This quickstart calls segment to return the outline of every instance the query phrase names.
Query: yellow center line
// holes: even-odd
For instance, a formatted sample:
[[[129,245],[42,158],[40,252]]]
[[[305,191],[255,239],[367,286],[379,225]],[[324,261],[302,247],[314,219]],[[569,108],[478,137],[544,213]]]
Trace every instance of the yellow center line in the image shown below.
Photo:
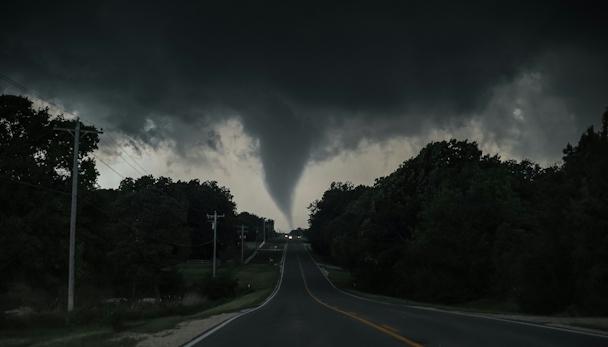
[[[383,327],[396,333],[397,333],[401,332],[397,329],[388,325],[384,324],[382,324]]]
[[[357,316],[353,313],[346,312],[341,310],[336,307],[333,307],[325,303],[313,295],[309,289],[307,285],[306,279],[304,275],[300,260],[298,255],[298,262],[304,282],[307,291],[311,297],[321,304],[333,310],[348,316],[361,322],[385,333],[391,336],[412,346],[417,347],[425,347],[421,345],[398,334],[398,330],[388,326],[381,326],[366,320],[362,318]]]

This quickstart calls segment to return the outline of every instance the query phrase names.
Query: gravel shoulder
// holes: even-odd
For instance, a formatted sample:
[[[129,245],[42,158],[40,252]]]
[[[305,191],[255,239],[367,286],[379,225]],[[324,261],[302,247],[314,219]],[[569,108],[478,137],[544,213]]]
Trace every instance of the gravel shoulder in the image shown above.
[[[231,318],[249,310],[244,310],[239,312],[225,313],[202,319],[198,319],[190,320],[180,323],[176,328],[162,331],[153,334],[135,333],[128,332],[120,334],[115,340],[119,340],[125,338],[132,338],[140,340],[136,346],[139,347],[180,347],[218,325]]]
[[[540,325],[589,333],[600,335],[608,336],[608,317],[560,317],[538,316],[523,315],[503,314],[481,313],[462,311],[447,311],[434,308],[428,308],[424,307],[412,306],[417,308],[424,309],[435,310],[466,315],[513,321],[524,323]]]

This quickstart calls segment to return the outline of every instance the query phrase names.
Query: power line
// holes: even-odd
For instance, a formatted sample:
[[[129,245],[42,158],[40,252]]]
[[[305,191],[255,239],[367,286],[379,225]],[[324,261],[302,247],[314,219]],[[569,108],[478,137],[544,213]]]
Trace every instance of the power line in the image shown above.
[[[0,73],[0,78],[6,82],[23,91],[30,94],[43,101],[74,117],[79,118],[83,121],[86,122],[95,127],[102,128],[95,124],[90,121],[71,112],[65,108],[44,97],[22,85],[12,80],[6,76]],[[137,165],[145,172],[149,175],[149,173],[130,156],[110,135],[106,133],[106,135],[112,139],[121,150]],[[135,169],[139,174],[143,176],[143,174],[133,167],[129,162],[125,160],[125,162]],[[111,147],[105,140],[101,139],[107,145],[111,148]],[[123,157],[115,151],[121,158]],[[110,166],[106,164],[106,166]],[[121,175],[123,178],[125,177]]]
[[[121,150],[138,166],[147,174],[150,175],[150,173],[145,170],[132,156],[130,156],[126,150],[111,136],[110,136],[108,132],[105,133],[118,147]],[[116,151],[112,148],[110,144],[101,138],[100,138],[107,146],[113,149],[115,153],[125,160],[125,162],[135,169],[139,174],[143,176],[144,175],[140,172],[134,167]],[[96,125],[89,121],[85,121],[88,123],[94,126]]]
[[[59,105],[48,99],[47,99],[31,90],[24,86],[12,80],[6,76],[0,73],[0,79],[1,79],[21,90],[32,95],[41,100],[53,106],[74,117],[78,118],[80,116],[78,116]]]
[[[129,155],[127,151],[126,151],[119,145],[117,141],[113,139],[110,135],[106,133],[107,136],[114,141],[119,148],[126,154],[127,154],[128,157],[145,172],[149,175],[150,173],[145,170],[142,166]]]
[[[105,165],[113,171],[118,175],[122,177],[124,180],[125,176],[116,171],[116,170],[102,160],[93,153],[90,154],[92,155]]]
[[[125,159],[122,157],[120,153],[119,153],[113,148],[102,138],[100,139],[111,149],[120,157],[130,166],[137,172],[142,176],[144,176],[143,174],[132,165]],[[124,149],[123,152],[124,154]]]

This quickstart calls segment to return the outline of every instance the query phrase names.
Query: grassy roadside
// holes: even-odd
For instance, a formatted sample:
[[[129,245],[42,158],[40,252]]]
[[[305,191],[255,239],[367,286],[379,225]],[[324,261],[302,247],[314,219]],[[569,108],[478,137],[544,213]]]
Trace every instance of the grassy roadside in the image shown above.
[[[47,346],[53,347],[66,346],[83,346],[83,345],[96,347],[115,346],[127,347],[134,346],[139,341],[134,338],[126,338],[119,341],[111,341],[118,334],[109,327],[87,326],[88,327],[54,329],[40,329],[24,331],[3,331],[0,335],[0,346],[4,347]]]
[[[261,248],[257,250],[256,256],[248,263],[250,264],[276,264],[280,263],[283,254],[283,250],[286,242],[286,240],[281,238],[274,238],[276,239],[267,240]]]
[[[364,292],[356,289],[356,285],[350,273],[345,270],[340,270],[328,267],[324,267],[323,264],[334,265],[332,260],[314,253],[309,243],[303,243],[313,258],[325,271],[330,281],[338,288],[353,295],[368,299],[392,304],[414,306],[433,308],[451,311],[461,311],[479,313],[504,314],[520,314],[517,310],[517,306],[514,302],[493,300],[479,300],[457,305],[449,306],[423,303],[405,299],[397,298]]]
[[[461,311],[479,313],[508,314],[520,314],[517,310],[517,306],[513,302],[493,300],[479,300],[452,306],[423,303],[405,299],[386,296],[364,292],[356,289],[353,279],[348,271],[325,268],[328,277],[333,284],[340,289],[346,292],[360,297],[382,302],[399,305],[403,305],[425,307],[453,311]]]
[[[324,264],[335,265],[332,259],[314,253],[310,244],[310,243],[303,242],[304,247],[308,250],[308,252],[313,258],[317,263]]]
[[[515,317],[511,319],[526,321],[527,317],[535,319],[541,317],[522,313],[520,312],[516,303],[512,300],[481,299],[456,305],[442,305],[425,303],[404,299],[369,293],[358,290],[351,275],[348,271],[323,266],[323,264],[333,265],[331,259],[327,259],[312,252],[309,244],[305,244],[314,260],[318,263],[325,272],[330,281],[338,288],[348,293],[359,297],[390,304],[429,308],[447,311],[486,315],[499,315],[503,318]],[[603,331],[608,331],[608,318],[596,317],[573,317],[558,314],[542,318],[538,324],[555,324],[568,325],[575,327]]]
[[[138,318],[125,321],[120,333],[107,324],[96,323],[78,326],[65,326],[61,320],[65,319],[65,313],[45,314],[44,318],[47,322],[30,322],[31,324],[17,328],[0,328],[0,347],[51,346],[91,346],[96,347],[115,346],[126,347],[135,346],[141,338],[137,334],[150,334],[176,327],[180,323],[188,320],[204,318],[223,313],[233,312],[254,307],[263,302],[273,291],[279,278],[280,267],[272,265],[259,265],[255,264],[233,268],[233,275],[238,282],[240,295],[232,300],[218,300],[214,302],[205,299],[190,306],[179,306],[168,309],[165,313],[160,312],[160,317],[154,312],[140,312]],[[204,278],[211,268],[202,264],[184,264],[181,270],[185,272],[183,277],[193,281]],[[40,319],[40,315],[33,315],[32,320]]]

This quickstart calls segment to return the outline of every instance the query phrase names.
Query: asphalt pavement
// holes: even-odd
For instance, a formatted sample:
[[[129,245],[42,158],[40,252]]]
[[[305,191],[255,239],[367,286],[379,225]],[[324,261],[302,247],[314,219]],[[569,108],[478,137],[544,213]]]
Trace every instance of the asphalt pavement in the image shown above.
[[[352,347],[375,346],[581,346],[608,346],[608,337],[548,327],[411,307],[381,303],[352,296],[334,288],[324,275],[299,240],[290,240],[287,245],[280,287],[272,299],[256,310],[237,317],[226,324],[203,335],[187,346],[296,346],[347,346]]]

